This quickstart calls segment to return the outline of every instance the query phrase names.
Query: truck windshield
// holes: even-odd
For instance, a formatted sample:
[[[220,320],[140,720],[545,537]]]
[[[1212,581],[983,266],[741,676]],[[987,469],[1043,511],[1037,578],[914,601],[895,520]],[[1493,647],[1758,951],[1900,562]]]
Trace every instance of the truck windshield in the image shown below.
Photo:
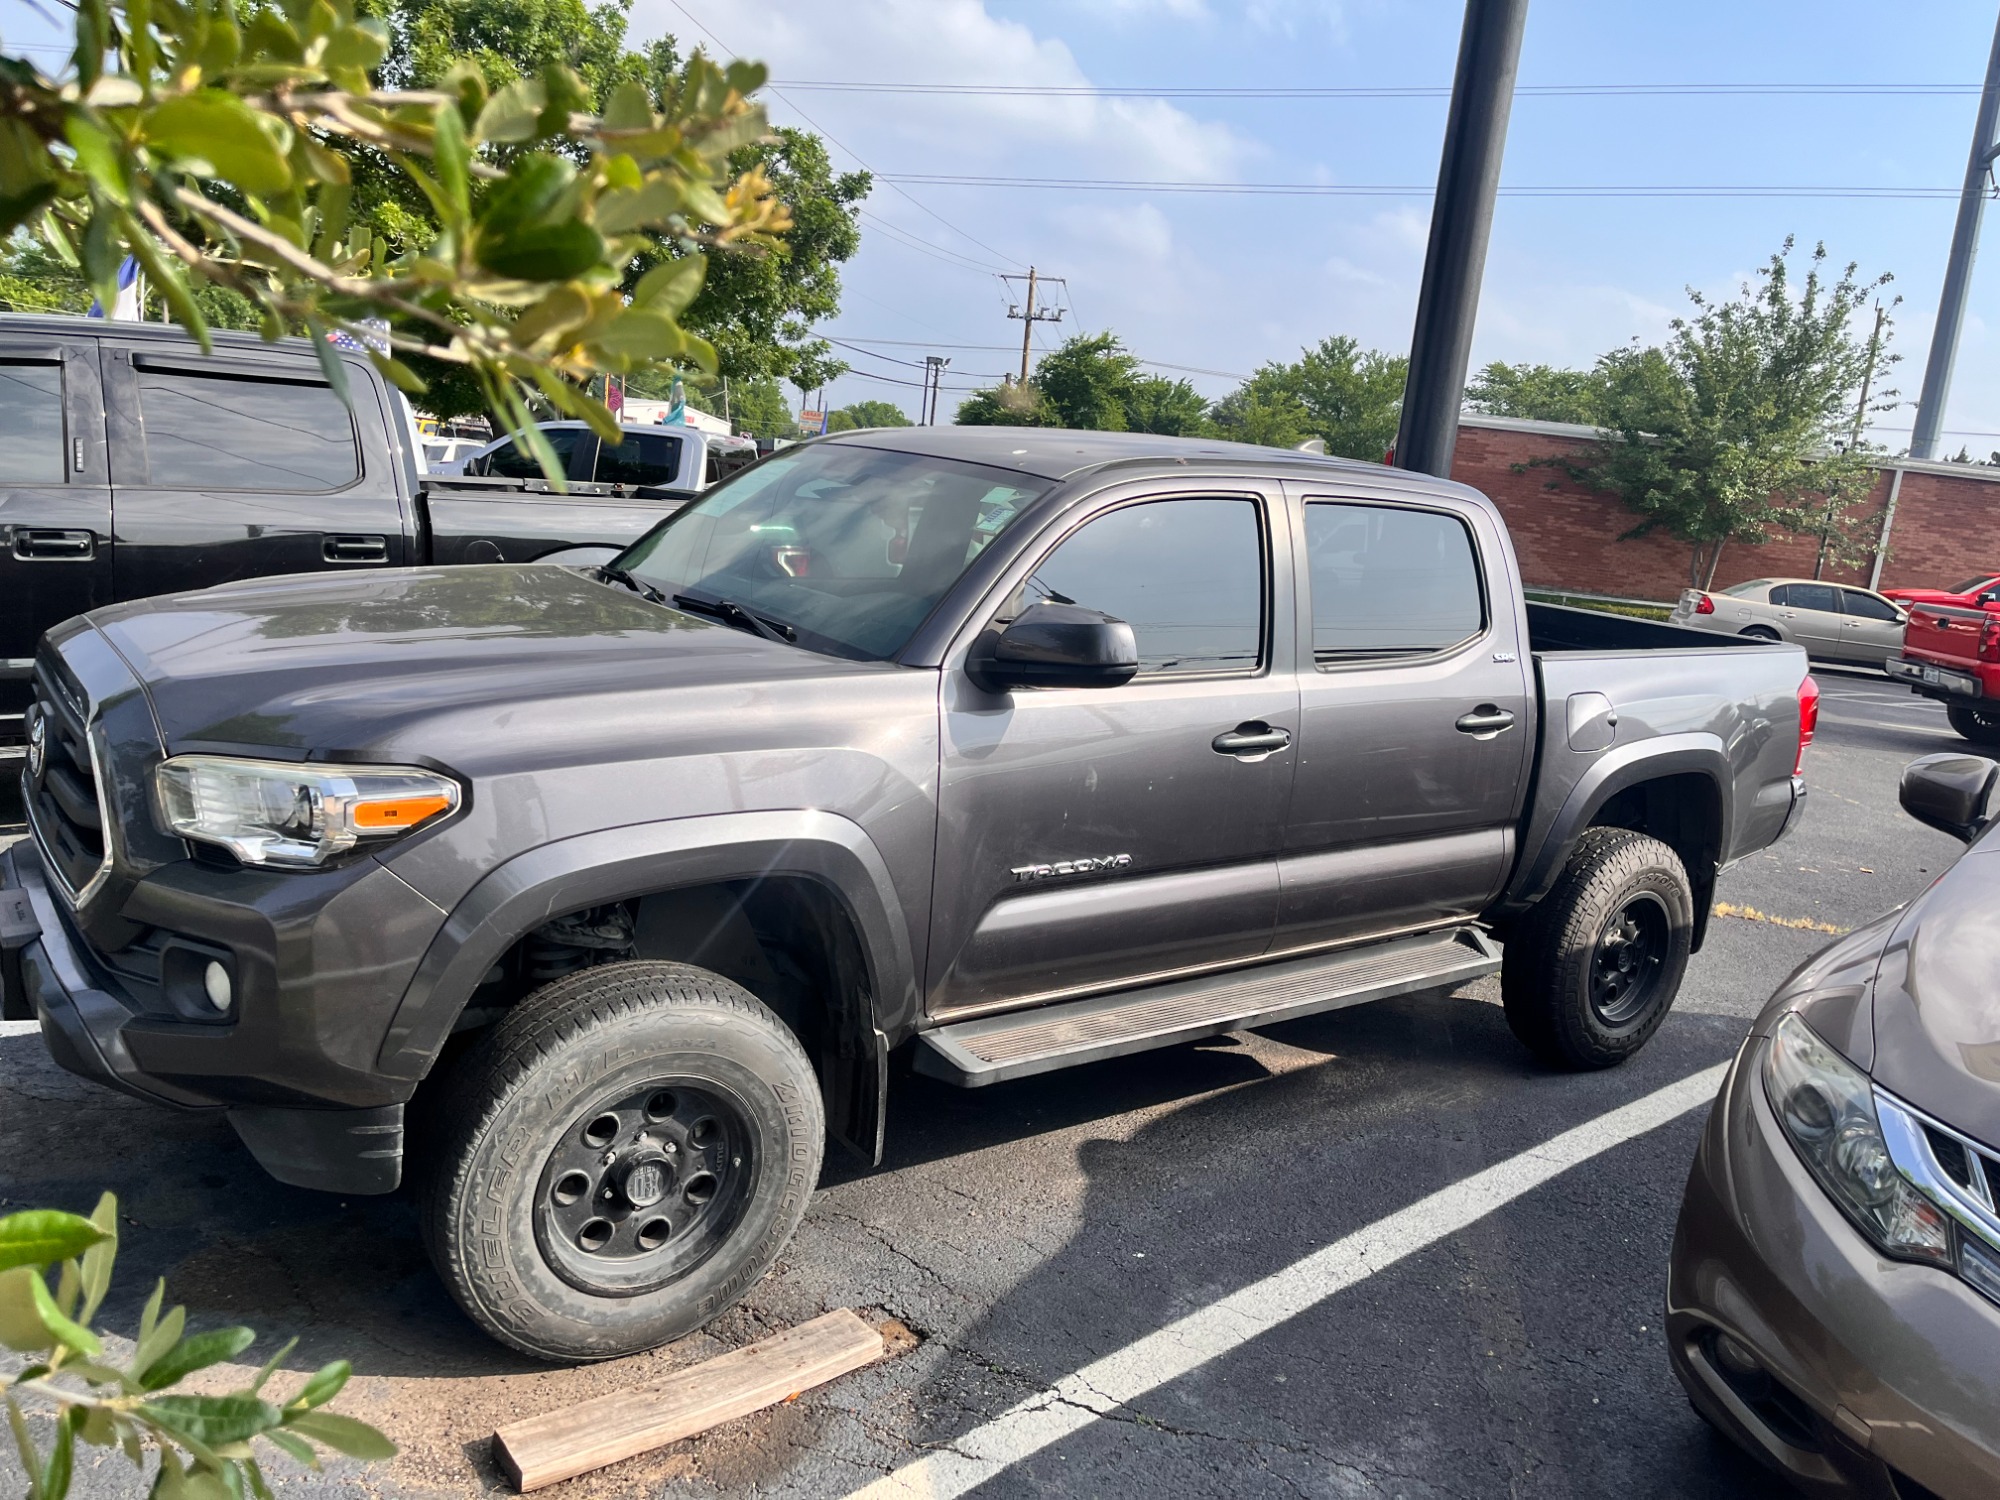
[[[705,613],[748,612],[808,649],[859,659],[881,660],[896,655],[971,561],[1050,483],[1008,470],[846,444],[818,444],[768,459],[713,488],[633,546],[614,565],[632,577]]]

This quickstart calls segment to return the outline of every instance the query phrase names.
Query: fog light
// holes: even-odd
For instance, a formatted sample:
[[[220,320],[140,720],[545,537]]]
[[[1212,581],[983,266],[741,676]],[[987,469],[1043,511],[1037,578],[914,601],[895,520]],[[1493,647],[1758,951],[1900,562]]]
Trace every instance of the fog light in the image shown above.
[[[206,966],[203,976],[203,986],[208,999],[218,1012],[228,1012],[233,1000],[231,978],[226,968],[219,962],[211,961]]]
[[[1718,1333],[1714,1341],[1713,1349],[1717,1361],[1727,1373],[1740,1378],[1749,1378],[1762,1373],[1762,1367],[1754,1354],[1745,1346],[1727,1334]]]

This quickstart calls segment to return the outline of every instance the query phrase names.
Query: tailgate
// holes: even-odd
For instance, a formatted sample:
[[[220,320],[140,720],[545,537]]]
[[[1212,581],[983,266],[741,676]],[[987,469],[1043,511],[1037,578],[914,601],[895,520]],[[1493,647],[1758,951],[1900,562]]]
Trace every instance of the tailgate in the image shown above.
[[[1927,604],[1911,606],[1905,631],[1903,653],[1906,657],[1943,663],[1978,664],[1981,660],[1981,644],[1990,634],[2000,638],[2000,615],[1982,610]]]

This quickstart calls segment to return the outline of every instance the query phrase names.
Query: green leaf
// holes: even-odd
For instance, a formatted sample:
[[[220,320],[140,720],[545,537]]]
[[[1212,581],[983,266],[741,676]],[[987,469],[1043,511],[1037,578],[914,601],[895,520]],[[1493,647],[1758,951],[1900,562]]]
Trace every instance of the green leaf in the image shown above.
[[[233,1326],[192,1335],[183,1339],[148,1368],[140,1381],[142,1388],[151,1391],[170,1386],[194,1371],[232,1359],[254,1344],[256,1334],[247,1327]]]
[[[206,318],[190,293],[177,261],[171,259],[150,234],[128,219],[125,224],[126,239],[165,301],[174,318],[194,337],[204,353],[211,352],[212,342]],[[156,1315],[158,1300],[165,1288],[162,1280],[150,1305]],[[142,1328],[141,1341],[149,1329]]]
[[[104,1231],[82,1216],[51,1210],[29,1210],[0,1218],[0,1269],[22,1266],[43,1266],[79,1255],[104,1237]]]
[[[76,154],[77,164],[95,186],[115,201],[123,203],[129,200],[121,161],[113,138],[87,115],[73,112],[64,122],[64,134]]]
[[[439,182],[452,213],[446,227],[462,229],[470,217],[469,179],[471,152],[465,135],[462,118],[455,103],[447,102],[435,106],[433,113],[434,128],[432,154]]]
[[[673,320],[650,311],[633,309],[620,316],[594,339],[596,346],[615,356],[648,360],[669,360],[681,355],[686,344],[686,336]]]
[[[548,153],[529,153],[513,163],[506,178],[489,193],[483,205],[479,220],[479,235],[501,238],[519,229],[546,219],[575,179],[574,165]]]
[[[345,365],[340,353],[328,339],[325,329],[315,320],[307,320],[308,336],[312,342],[321,370],[334,392],[344,404],[352,406]]]
[[[29,1288],[42,1322],[57,1342],[73,1352],[93,1360],[101,1355],[101,1344],[95,1335],[63,1314],[39,1273],[34,1273],[29,1283]]]
[[[14,229],[27,222],[42,211],[57,196],[58,186],[54,181],[45,181],[31,186],[10,196],[0,196],[0,236],[10,235]]]
[[[253,1459],[244,1462],[243,1468],[248,1478],[252,1495],[258,1500],[275,1500],[275,1496],[264,1476],[258,1462]]]
[[[382,375],[406,394],[421,396],[427,392],[429,386],[410,366],[392,356],[372,349],[367,352],[371,361]]]
[[[95,1316],[109,1288],[117,1246],[117,1201],[115,1195],[107,1192],[102,1195],[90,1220],[106,1237],[85,1251],[81,1259],[82,1303],[77,1319],[87,1325]]]
[[[633,290],[632,303],[634,307],[676,319],[692,303],[704,284],[707,265],[706,257],[695,253],[665,262],[646,273]]]
[[[42,1500],[39,1479],[41,1463],[25,1419],[12,1396],[8,1394],[4,1399],[9,1424],[27,1483],[27,1500]]]
[[[598,265],[605,253],[604,240],[592,226],[573,220],[520,228],[495,241],[482,237],[475,253],[481,265],[499,275],[526,281],[565,281]]]
[[[373,1427],[352,1418],[325,1411],[307,1411],[288,1416],[284,1425],[289,1431],[309,1438],[350,1457],[367,1460],[380,1460],[394,1457],[398,1451],[397,1446]]]
[[[289,1355],[299,1342],[298,1338],[294,1336],[278,1349],[263,1365],[249,1387],[249,1394],[261,1394],[262,1389],[283,1359]]]
[[[322,1406],[333,1399],[347,1383],[352,1373],[350,1361],[338,1360],[325,1365],[311,1377],[288,1404],[289,1408],[307,1409]]]
[[[238,97],[220,89],[206,88],[169,98],[154,108],[146,122],[146,141],[173,156],[206,163],[217,174],[252,195],[266,196],[286,191],[293,183],[287,156],[266,126],[274,124]]]
[[[685,197],[683,186],[668,179],[657,177],[638,189],[606,192],[597,201],[593,210],[593,220],[602,233],[617,234],[642,227],[662,225],[682,209]]]
[[[179,1342],[185,1325],[185,1309],[177,1305],[169,1311],[139,1343],[129,1369],[134,1379],[141,1379],[156,1361]]]
[[[165,1294],[165,1282],[163,1277],[157,1280],[155,1288],[142,1310],[137,1342],[143,1345],[157,1325]]]
[[[519,142],[534,139],[539,133],[537,122],[546,104],[546,96],[539,80],[523,78],[508,84],[490,97],[478,116],[471,137],[476,141]]]
[[[388,52],[389,40],[380,22],[364,19],[333,34],[321,59],[322,65],[329,69],[374,69]]]
[[[31,1267],[16,1267],[0,1273],[0,1346],[24,1353],[40,1352],[51,1347],[52,1340],[40,1316],[28,1282],[39,1277],[39,1271]]]
[[[601,121],[602,128],[614,131],[643,130],[652,127],[654,120],[651,95],[644,85],[634,80],[628,80],[618,85],[605,108]]]
[[[82,1422],[83,1410],[78,1407],[68,1407],[57,1420],[53,1445],[41,1478],[40,1493],[47,1500],[62,1500],[67,1495],[73,1470],[76,1433]]]
[[[166,1396],[159,1396],[137,1408],[138,1413],[175,1436],[206,1446],[242,1441],[277,1427],[282,1419],[276,1406],[252,1396]]]
[[[276,1429],[261,1435],[296,1461],[314,1470],[320,1468],[316,1451],[305,1441],[281,1429]]]

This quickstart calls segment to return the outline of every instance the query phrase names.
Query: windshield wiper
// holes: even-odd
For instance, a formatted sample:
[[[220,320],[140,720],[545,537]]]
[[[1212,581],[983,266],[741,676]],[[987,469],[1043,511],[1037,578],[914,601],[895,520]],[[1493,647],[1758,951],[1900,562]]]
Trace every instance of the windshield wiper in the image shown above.
[[[797,633],[794,628],[781,622],[754,613],[738,602],[726,599],[709,599],[687,594],[675,594],[671,601],[674,606],[701,613],[705,613],[779,643],[796,644]]]
[[[668,603],[666,596],[658,589],[635,577],[626,570],[605,564],[596,570],[600,580],[621,584],[651,602],[662,604]]]

